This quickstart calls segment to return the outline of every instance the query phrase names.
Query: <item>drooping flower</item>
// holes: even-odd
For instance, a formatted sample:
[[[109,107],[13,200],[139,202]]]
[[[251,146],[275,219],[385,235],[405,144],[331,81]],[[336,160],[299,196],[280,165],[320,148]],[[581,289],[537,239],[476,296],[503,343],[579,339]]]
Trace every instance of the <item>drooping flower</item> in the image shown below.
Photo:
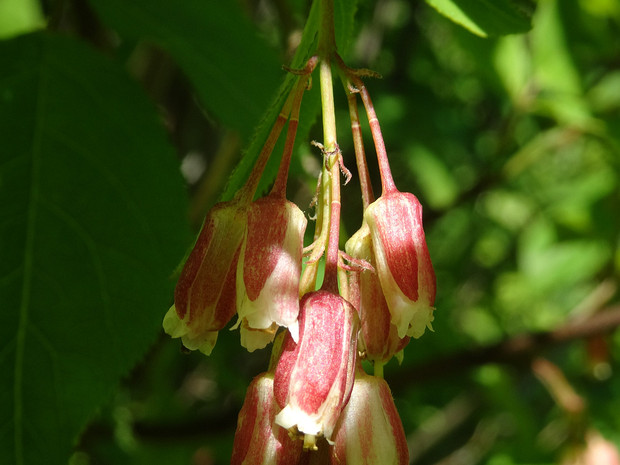
[[[274,420],[278,407],[275,401],[273,392],[273,373],[267,372],[254,378],[247,390],[243,406],[239,414],[237,426],[234,439],[231,465],[297,465],[302,452],[302,443],[290,438],[287,430],[275,424]]]
[[[236,273],[238,259],[246,227],[247,215],[245,205],[235,201],[218,204],[208,213],[194,247],[185,263],[175,289],[174,304],[166,314],[163,324],[165,332],[174,338],[181,337],[184,346],[192,351],[197,349],[206,354],[210,354],[216,342],[218,332],[230,321],[236,310]]]
[[[409,337],[400,338],[395,325],[391,323],[391,315],[376,272],[369,269],[361,269],[350,274],[350,291],[356,298],[352,302],[359,312],[361,324],[359,350],[364,353],[366,358],[374,362],[386,363],[396,354],[402,351],[409,341]],[[347,242],[345,246],[346,251],[351,257],[368,262],[371,266],[377,267],[372,248],[372,241],[368,225],[365,221],[362,226]]]
[[[386,193],[370,205],[365,211],[364,218],[369,227],[379,280],[391,314],[391,322],[396,326],[399,337],[411,336],[417,338],[421,336],[427,327],[431,328],[436,288],[435,276],[425,239],[422,223],[422,207],[415,195],[394,190]]]
[[[294,204],[279,196],[268,196],[258,200],[251,205],[249,210],[247,231],[240,257],[237,275],[237,310],[242,330],[242,345],[250,350],[263,347],[273,339],[274,325],[288,327],[296,324],[299,311],[299,278],[301,269],[303,238],[307,221],[300,209]]]
[[[323,436],[329,441],[338,418],[350,395],[353,384],[356,355],[356,345],[359,323],[357,314],[353,306],[340,296],[324,290],[319,290],[307,294],[301,299],[299,319],[299,342],[295,343],[289,332],[286,336],[282,353],[275,372],[274,389],[276,400],[283,409],[276,417],[276,423],[287,429],[294,429],[304,436],[304,448],[309,449],[314,448],[316,436]]]
[[[383,379],[368,375],[360,368],[358,368],[352,393],[349,401],[342,413],[335,429],[333,437],[334,445],[331,451],[331,465],[345,464],[350,465],[405,465],[409,463],[409,457],[405,434],[388,385]]]

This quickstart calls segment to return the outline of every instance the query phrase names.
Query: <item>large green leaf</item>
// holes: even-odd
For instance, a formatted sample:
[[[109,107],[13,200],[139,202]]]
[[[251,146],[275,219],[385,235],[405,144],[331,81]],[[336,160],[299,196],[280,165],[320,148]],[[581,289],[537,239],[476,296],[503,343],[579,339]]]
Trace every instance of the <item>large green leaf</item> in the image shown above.
[[[77,437],[90,417],[154,340],[170,297],[173,283],[169,278],[186,245],[185,196],[176,161],[153,106],[120,67],[77,41],[38,33],[0,43],[0,267],[0,457],[4,464],[66,464]]]
[[[89,0],[108,26],[117,30],[122,37],[153,41],[168,51],[188,75],[207,110],[226,126],[240,130],[243,135],[248,138],[271,99],[283,74],[277,54],[257,34],[256,29],[243,14],[237,2],[216,0],[186,0],[179,2],[164,0]]]
[[[425,0],[436,10],[456,23],[464,27],[473,33],[483,37],[527,32],[531,28],[530,15],[527,8],[520,8],[516,6],[517,2],[513,0]]]

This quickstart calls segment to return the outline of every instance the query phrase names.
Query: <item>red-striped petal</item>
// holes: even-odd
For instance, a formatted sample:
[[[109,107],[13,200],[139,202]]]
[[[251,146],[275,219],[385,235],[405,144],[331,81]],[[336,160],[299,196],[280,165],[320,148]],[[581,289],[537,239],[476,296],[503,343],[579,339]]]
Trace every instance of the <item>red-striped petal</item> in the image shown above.
[[[329,441],[336,422],[350,395],[354,377],[354,369],[356,357],[356,342],[359,322],[355,309],[345,300],[338,295],[322,290],[307,294],[302,298],[299,321],[299,343],[295,344],[289,332],[284,343],[284,349],[276,370],[274,385],[276,399],[283,409],[276,417],[276,422],[287,429],[295,428],[301,433],[312,436],[325,436]]]

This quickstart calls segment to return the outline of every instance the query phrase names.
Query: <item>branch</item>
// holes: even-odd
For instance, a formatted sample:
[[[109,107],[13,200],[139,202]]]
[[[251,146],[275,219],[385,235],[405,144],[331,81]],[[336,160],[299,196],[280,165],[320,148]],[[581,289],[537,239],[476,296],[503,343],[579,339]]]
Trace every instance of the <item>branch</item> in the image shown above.
[[[399,370],[387,379],[393,392],[404,389],[414,384],[444,377],[458,375],[475,367],[491,363],[498,363],[530,369],[531,360],[547,348],[577,340],[610,333],[620,326],[620,304],[606,308],[586,319],[574,320],[556,330],[516,336],[495,344],[459,352],[438,359],[434,359],[414,367]],[[137,422],[133,424],[133,431],[137,438],[144,441],[155,441],[166,440],[175,441],[200,438],[226,431],[233,433],[240,405],[230,405],[216,416],[202,417],[174,424],[151,422],[147,423]],[[85,432],[80,443],[82,447],[104,438],[113,437],[113,426],[94,422]]]
[[[183,441],[193,441],[220,434],[234,434],[238,415],[241,405],[231,405],[217,415],[202,416],[177,422],[168,421],[160,422],[136,422],[131,424],[133,436],[140,441],[153,442],[168,441],[172,442]],[[107,440],[113,440],[115,433],[115,425],[105,422],[97,422],[89,425],[80,438],[78,448],[90,449],[92,445]]]
[[[400,370],[387,379],[393,391],[405,388],[413,384],[447,376],[453,376],[478,366],[491,363],[496,363],[529,368],[532,359],[548,347],[559,345],[575,340],[587,338],[612,332],[620,325],[620,304],[606,308],[584,320],[573,321],[554,330],[535,333],[518,335],[498,343],[478,348],[465,350],[440,358],[436,358],[416,366]]]

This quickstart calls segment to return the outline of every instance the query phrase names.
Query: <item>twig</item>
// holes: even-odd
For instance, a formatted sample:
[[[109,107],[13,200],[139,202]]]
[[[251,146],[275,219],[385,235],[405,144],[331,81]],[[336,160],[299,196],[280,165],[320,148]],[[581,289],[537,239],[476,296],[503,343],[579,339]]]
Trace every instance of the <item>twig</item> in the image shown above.
[[[496,344],[460,352],[427,362],[412,368],[399,370],[391,377],[387,376],[392,392],[396,392],[417,383],[448,376],[454,376],[475,367],[490,363],[500,363],[529,369],[531,361],[547,348],[576,340],[613,332],[620,324],[620,304],[603,309],[586,320],[573,321],[555,330],[530,334],[519,335]],[[146,423],[136,422],[133,426],[134,434],[140,439],[145,441],[166,439],[172,441],[184,440],[227,431],[231,433],[234,429],[239,406],[231,406],[216,417],[204,417],[177,424]],[[112,428],[105,424],[95,423],[90,426],[83,435],[81,444],[87,444],[101,437],[111,437],[113,433]]]
[[[457,375],[474,367],[490,363],[496,363],[520,366],[528,369],[533,358],[549,347],[566,343],[575,340],[611,332],[620,326],[620,304],[606,308],[595,314],[586,320],[573,321],[554,330],[527,334],[518,335],[498,343],[474,349],[466,350],[429,361],[407,369],[399,370],[392,378],[388,377],[388,381],[393,391],[397,391],[413,384],[438,378]]]

